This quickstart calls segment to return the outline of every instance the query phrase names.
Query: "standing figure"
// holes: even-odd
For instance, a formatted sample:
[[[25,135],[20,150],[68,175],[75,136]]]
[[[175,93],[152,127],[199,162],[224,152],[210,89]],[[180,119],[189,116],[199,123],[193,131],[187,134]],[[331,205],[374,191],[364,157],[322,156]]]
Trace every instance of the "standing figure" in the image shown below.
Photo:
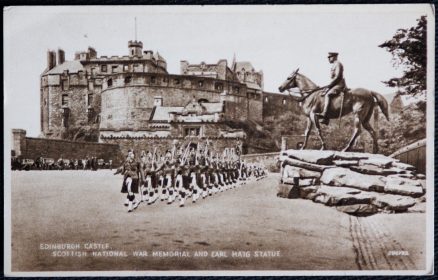
[[[128,212],[131,212],[138,207],[140,201],[135,197],[135,193],[139,194],[139,180],[140,166],[139,162],[135,162],[135,156],[132,150],[128,150],[128,155],[125,161],[122,166],[118,169],[114,175],[120,173],[124,176],[123,181],[121,192],[123,193],[127,193],[127,200]]]

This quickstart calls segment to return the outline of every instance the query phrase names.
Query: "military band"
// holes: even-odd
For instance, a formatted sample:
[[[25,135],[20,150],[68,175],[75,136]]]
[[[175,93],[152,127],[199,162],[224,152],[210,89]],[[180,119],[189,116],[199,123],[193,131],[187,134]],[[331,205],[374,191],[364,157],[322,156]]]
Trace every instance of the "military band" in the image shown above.
[[[236,188],[246,184],[246,180],[258,180],[264,178],[267,174],[266,170],[261,164],[248,164],[240,156],[239,149],[225,149],[222,154],[211,151],[208,141],[203,145],[197,144],[195,149],[190,143],[184,146],[177,148],[175,144],[171,150],[167,150],[164,155],[158,154],[156,148],[152,151],[141,151],[138,161],[133,151],[129,150],[125,161],[115,174],[121,173],[123,175],[122,192],[128,194],[124,205],[128,207],[128,212],[135,210],[141,202],[150,205],[160,200],[164,203],[171,204],[177,201],[180,207],[184,207],[189,198],[193,204],[200,199],[204,199],[217,193]]]

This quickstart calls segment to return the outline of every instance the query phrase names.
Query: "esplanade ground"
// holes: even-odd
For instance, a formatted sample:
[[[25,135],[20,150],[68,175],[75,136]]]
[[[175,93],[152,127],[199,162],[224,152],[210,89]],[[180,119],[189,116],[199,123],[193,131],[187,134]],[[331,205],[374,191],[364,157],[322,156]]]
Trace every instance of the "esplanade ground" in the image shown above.
[[[12,271],[46,271],[177,270],[357,270],[361,269],[386,270],[412,270],[425,268],[426,213],[378,214],[368,217],[349,216],[334,209],[308,200],[280,198],[276,197],[279,175],[271,173],[265,179],[250,182],[238,188],[219,193],[182,208],[175,204],[170,205],[160,202],[149,206],[142,203],[135,212],[128,213],[123,205],[125,197],[120,191],[122,177],[113,175],[110,170],[88,171],[15,171],[11,173],[12,181],[11,196]]]

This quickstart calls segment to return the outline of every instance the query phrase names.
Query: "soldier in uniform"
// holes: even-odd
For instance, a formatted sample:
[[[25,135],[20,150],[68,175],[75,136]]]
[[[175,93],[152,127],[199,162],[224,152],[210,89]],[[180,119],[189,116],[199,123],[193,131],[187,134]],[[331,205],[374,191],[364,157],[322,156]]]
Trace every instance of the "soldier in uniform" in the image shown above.
[[[118,169],[114,175],[120,173],[124,176],[123,181],[121,192],[123,193],[127,193],[128,207],[128,212],[132,212],[133,210],[137,208],[140,202],[139,200],[135,198],[135,193],[139,194],[139,180],[140,166],[139,162],[135,161],[135,156],[133,151],[129,149],[128,155],[125,161],[122,166]]]
[[[329,122],[327,115],[331,97],[337,95],[343,91],[346,87],[343,71],[344,71],[342,63],[338,59],[338,53],[330,52],[328,55],[328,61],[332,64],[331,73],[331,82],[326,86],[326,90],[324,94],[325,98],[325,102],[323,112],[316,114],[323,118],[322,124],[328,124]]]
[[[209,170],[210,168],[210,175],[211,179],[210,181],[213,187],[213,193],[217,193],[220,190],[219,185],[219,179],[217,171],[217,159],[215,155],[213,153],[211,156]]]
[[[145,184],[146,190],[148,194],[148,204],[152,204],[153,203],[157,200],[159,195],[158,190],[157,182],[156,173],[157,166],[155,162],[155,156],[149,152],[148,152],[146,156],[146,162],[144,171],[145,177]]]
[[[196,152],[194,148],[191,148],[188,161],[189,165],[190,182],[189,189],[191,190],[192,194],[192,202],[195,203],[199,197],[200,195],[200,189],[198,183],[198,171],[197,156]]]
[[[207,176],[206,172],[208,168],[207,165],[206,159],[202,149],[201,149],[197,155],[197,182],[198,186],[200,186],[201,191],[200,195],[201,195],[203,199],[207,197],[208,193],[207,192],[207,185],[208,187],[207,180]]]
[[[169,195],[168,200],[168,204],[171,204],[176,198],[177,193],[175,190],[174,178],[175,172],[175,161],[173,157],[171,152],[169,150],[166,152],[165,159],[164,167],[165,181],[165,185],[168,191]]]
[[[185,166],[183,162],[183,151],[180,149],[177,153],[175,163],[175,176],[174,174],[175,180],[175,190],[179,197],[180,202],[179,207],[184,207],[187,194],[185,182],[184,178]]]

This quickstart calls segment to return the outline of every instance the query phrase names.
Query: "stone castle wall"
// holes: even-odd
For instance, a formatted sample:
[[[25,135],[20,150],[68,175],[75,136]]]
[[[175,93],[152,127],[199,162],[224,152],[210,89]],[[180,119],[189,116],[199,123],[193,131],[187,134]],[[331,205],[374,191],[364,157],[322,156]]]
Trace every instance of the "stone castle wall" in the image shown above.
[[[260,95],[252,94],[259,99],[248,99],[245,86],[239,83],[208,78],[177,75],[168,75],[137,73],[126,73],[122,74],[116,74],[105,78],[102,91],[101,116],[100,128],[104,130],[121,130],[146,129],[153,108],[156,104],[154,103],[156,98],[161,98],[162,102],[161,106],[169,107],[184,106],[195,98],[197,100],[205,100],[209,102],[217,102],[224,101],[228,104],[225,110],[225,115],[229,118],[241,120],[252,119],[258,121],[262,121],[262,107]],[[221,96],[224,90],[228,93],[226,96]],[[109,81],[112,86],[107,86]],[[249,114],[249,106],[252,110]]]
[[[284,94],[272,93],[267,92],[263,92],[263,99],[262,110],[263,120],[268,122],[275,120],[279,116],[286,112],[293,112],[298,115],[302,114],[301,112],[301,108],[299,107],[299,103],[293,100]]]
[[[75,126],[85,125],[90,122],[88,111],[92,109],[97,115],[100,111],[100,103],[101,79],[87,79],[84,73],[68,73],[70,74],[52,75],[41,76],[40,108],[41,110],[41,130],[45,136],[59,138],[61,132],[70,127]],[[67,96],[68,102],[67,106],[62,104],[63,95]],[[92,95],[93,102],[89,105],[89,95]],[[66,117],[65,109],[69,110]],[[63,87],[62,83],[68,84]]]
[[[83,159],[94,156],[100,159],[104,159],[105,161],[112,160],[114,164],[120,164],[123,158],[119,145],[102,143],[83,142],[71,141],[56,139],[36,138],[26,137],[26,132],[23,130],[13,130],[13,150],[15,151],[15,155],[27,159],[35,159],[39,157],[50,158],[57,160],[61,157],[65,159]]]

